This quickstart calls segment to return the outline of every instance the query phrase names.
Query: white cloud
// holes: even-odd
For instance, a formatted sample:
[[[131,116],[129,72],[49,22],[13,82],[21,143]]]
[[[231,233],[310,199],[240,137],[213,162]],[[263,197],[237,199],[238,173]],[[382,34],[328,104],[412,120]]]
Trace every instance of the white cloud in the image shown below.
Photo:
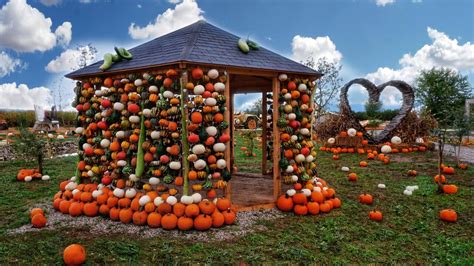
[[[26,64],[22,63],[21,59],[14,58],[9,55],[3,51],[0,51],[0,78],[9,75],[9,74],[14,72],[18,69],[26,68]]]
[[[177,4],[181,2],[183,0],[168,0],[169,3],[173,4]]]
[[[195,0],[184,0],[184,1],[176,5],[174,9],[168,8],[164,13],[160,14],[156,17],[155,21],[143,27],[141,27],[133,23],[129,26],[129,35],[134,39],[147,39],[160,36],[166,34],[175,30],[183,27],[195,22],[203,18],[202,14],[203,12],[199,7]]]
[[[138,9],[139,8],[142,8],[142,5],[141,4],[137,4]]]
[[[422,3],[422,0],[412,0],[412,3]]]
[[[90,55],[89,51],[90,47],[88,46],[82,46],[75,49],[68,49],[64,51],[58,56],[47,64],[45,70],[51,73],[59,73],[63,72],[72,71],[78,69],[80,64],[80,58],[82,53]],[[89,56],[86,59],[86,63],[89,64],[95,60],[96,56]]]
[[[41,3],[46,6],[54,6],[58,5],[63,1],[61,0],[40,0]]]
[[[69,45],[70,42],[72,37],[72,24],[69,22],[64,22],[63,24],[58,27],[55,31],[55,35],[57,36],[57,41],[58,45],[62,45],[64,47],[68,45]]]
[[[70,30],[71,26],[69,22],[64,23],[56,29],[56,34],[51,31],[52,21],[50,18],[46,18],[39,10],[27,4],[26,0],[9,0],[0,10],[0,47],[8,48],[20,52],[46,51],[52,48],[58,43],[62,45],[69,43],[71,36]]]
[[[307,60],[312,57],[315,63],[321,58],[325,57],[328,61],[338,63],[342,60],[342,55],[336,48],[336,46],[328,36],[312,38],[313,37],[303,37],[299,35],[295,35],[292,41],[292,58],[298,62]]]
[[[474,71],[474,44],[467,42],[463,44],[459,44],[457,39],[450,39],[448,35],[435,29],[428,27],[427,30],[428,35],[432,42],[431,44],[427,44],[418,50],[414,55],[408,54],[403,55],[399,61],[400,69],[394,69],[386,67],[380,67],[375,72],[367,74],[367,78],[378,84],[389,80],[396,79],[403,80],[409,83],[413,83],[420,71],[437,67],[444,67],[451,68],[458,71],[465,72],[470,72]]]
[[[376,0],[376,5],[379,6],[384,6],[395,3],[395,0]]]
[[[12,109],[33,110],[35,105],[37,105],[45,107],[49,107],[51,104],[52,97],[49,89],[45,87],[37,87],[29,89],[27,85],[21,83],[18,87],[16,83],[6,83],[4,84],[0,84],[0,109]]]
[[[92,2],[92,0],[79,0],[80,3],[87,4]]]

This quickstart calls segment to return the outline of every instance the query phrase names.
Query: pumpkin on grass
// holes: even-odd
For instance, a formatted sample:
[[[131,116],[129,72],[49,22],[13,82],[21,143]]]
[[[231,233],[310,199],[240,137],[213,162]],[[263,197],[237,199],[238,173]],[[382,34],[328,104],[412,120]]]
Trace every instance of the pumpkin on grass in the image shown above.
[[[364,193],[359,196],[359,202],[363,204],[371,205],[373,203],[373,199],[372,195],[365,193]]]
[[[443,188],[443,192],[447,194],[456,194],[458,190],[458,187],[456,185],[452,185],[453,184],[449,185],[444,185]]]
[[[378,221],[382,221],[383,217],[383,216],[382,212],[374,210],[369,212],[369,219],[371,220]]]
[[[451,222],[456,222],[458,217],[456,211],[455,211],[451,209],[444,209],[440,211],[439,216],[442,221]]]
[[[31,223],[34,228],[44,228],[42,227],[46,226],[47,220],[44,214],[38,213],[39,214],[35,214],[31,219]]]
[[[65,264],[68,265],[79,265],[83,264],[86,260],[86,251],[85,249],[82,245],[78,244],[74,244],[70,245],[64,249],[63,254],[63,259]]]

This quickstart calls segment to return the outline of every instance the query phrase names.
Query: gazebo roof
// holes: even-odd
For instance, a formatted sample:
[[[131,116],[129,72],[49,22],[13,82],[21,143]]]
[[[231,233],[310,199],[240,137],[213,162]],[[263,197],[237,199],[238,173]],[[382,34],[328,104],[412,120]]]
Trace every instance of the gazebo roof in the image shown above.
[[[111,68],[104,72],[99,69],[103,61],[97,62],[83,68],[67,74],[66,77],[74,79],[96,75],[111,73],[121,73],[129,71],[149,69],[155,67],[181,63],[202,64],[260,70],[299,74],[317,77],[322,76],[319,72],[262,47],[259,50],[251,51],[247,54],[242,53],[238,48],[237,43],[240,37],[221,29],[203,20],[201,20],[195,23],[135,47],[129,50],[133,55],[133,59],[129,61],[122,61],[113,64]]]

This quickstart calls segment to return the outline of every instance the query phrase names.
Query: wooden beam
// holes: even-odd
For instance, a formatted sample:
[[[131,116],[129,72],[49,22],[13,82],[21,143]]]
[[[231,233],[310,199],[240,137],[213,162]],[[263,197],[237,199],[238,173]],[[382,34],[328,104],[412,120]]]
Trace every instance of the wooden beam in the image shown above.
[[[266,142],[267,134],[267,96],[266,98],[267,93],[263,91],[262,96],[262,117],[261,121],[262,125],[262,164],[262,175],[266,174],[267,156],[267,140]]]
[[[232,114],[229,112],[231,111],[232,99],[230,89],[230,76],[227,72],[227,77],[226,84],[224,92],[224,94],[226,98],[226,103],[224,115],[224,121],[228,121],[229,122],[229,126],[225,131],[224,133],[229,134],[230,137],[231,135],[231,141],[230,141],[226,144],[225,155],[225,159],[227,163],[227,170],[231,173],[233,167],[233,163],[231,155],[231,151],[232,153],[231,147],[233,144],[231,133],[232,129],[231,128],[232,124],[231,119],[232,121]],[[230,180],[227,184],[225,191],[225,197],[231,200],[231,184]]]
[[[281,152],[280,141],[280,136],[279,129],[277,125],[277,121],[279,117],[279,101],[278,101],[280,90],[280,83],[277,77],[274,77],[272,82],[273,102],[273,114],[272,118],[273,124],[273,161],[272,159],[273,167],[273,181],[274,189],[273,194],[275,202],[276,201],[281,191],[281,184],[280,169],[279,164]]]

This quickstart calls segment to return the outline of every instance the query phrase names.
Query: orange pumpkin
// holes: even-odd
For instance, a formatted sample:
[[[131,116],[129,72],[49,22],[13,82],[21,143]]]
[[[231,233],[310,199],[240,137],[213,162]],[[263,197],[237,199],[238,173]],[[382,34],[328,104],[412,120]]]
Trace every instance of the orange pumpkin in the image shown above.
[[[225,217],[224,216],[221,212],[217,211],[216,211],[211,214],[212,221],[212,226],[216,228],[218,228],[224,225],[225,221]]]
[[[161,226],[161,218],[162,218],[161,214],[154,212],[153,212],[149,214],[147,218],[147,223],[149,227],[153,228],[157,228]]]
[[[194,225],[194,223],[193,219],[185,216],[182,216],[181,218],[180,216],[177,222],[177,226],[179,230],[186,231],[192,229]]]
[[[222,212],[227,210],[231,207],[231,203],[229,199],[223,198],[219,198],[216,203],[216,206],[218,210]]]
[[[177,225],[178,219],[175,214],[169,213],[161,217],[161,224],[162,228],[166,230],[170,230],[175,229]]]
[[[277,200],[277,206],[279,210],[286,212],[293,210],[293,201],[291,197],[286,194],[285,195],[281,195]]]
[[[121,209],[119,213],[119,218],[122,223],[130,223],[132,221],[133,217],[133,211],[131,209],[127,208],[128,209]]]
[[[223,216],[224,216],[224,220],[226,225],[230,225],[234,223],[236,219],[236,213],[230,209],[225,210],[227,211],[222,212]]]
[[[439,216],[441,220],[448,222],[456,222],[458,217],[456,211],[455,211],[451,209],[444,209],[440,211]]]
[[[86,260],[86,252],[83,246],[82,246],[78,244],[72,244],[65,248],[63,252],[63,259],[65,264],[68,265],[83,265]]]
[[[443,192],[447,194],[456,194],[458,190],[458,187],[455,185],[444,185],[443,188]]]
[[[146,224],[147,222],[148,215],[147,212],[143,211],[138,211],[134,213],[132,219],[134,224],[137,225],[141,226]]]
[[[319,213],[319,204],[316,202],[308,202],[306,206],[309,214],[315,215]]]
[[[191,205],[187,205],[185,209],[185,215],[188,217],[193,218],[198,216],[200,212],[200,209],[198,205],[196,204],[189,204]]]
[[[213,203],[209,201],[201,201],[198,205],[201,213],[205,214],[210,215],[214,212],[216,208],[214,204],[215,203]]]
[[[42,213],[38,213],[31,217],[31,223],[34,228],[42,228],[46,226],[47,220],[43,214]]]
[[[191,119],[192,123],[197,124],[203,123],[202,122],[203,118],[201,113],[196,111],[191,114]]]

